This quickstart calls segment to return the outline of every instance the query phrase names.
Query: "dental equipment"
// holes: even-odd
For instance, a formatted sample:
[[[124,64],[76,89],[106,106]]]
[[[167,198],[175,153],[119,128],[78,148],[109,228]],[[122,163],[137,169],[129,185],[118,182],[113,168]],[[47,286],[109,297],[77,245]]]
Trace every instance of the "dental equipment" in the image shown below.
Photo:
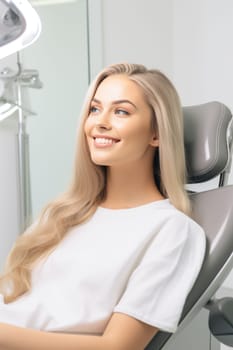
[[[30,177],[29,154],[29,136],[26,129],[26,117],[30,115],[35,115],[37,114],[24,106],[25,102],[22,96],[22,88],[35,88],[37,89],[42,88],[43,85],[39,78],[38,71],[33,69],[23,69],[20,60],[20,53],[17,51],[17,60],[18,70],[15,72],[9,68],[4,68],[0,73],[0,78],[5,86],[4,94],[0,98],[0,122],[5,120],[10,117],[15,117],[14,114],[16,111],[17,121],[17,130],[18,128],[17,137],[18,158],[19,204],[19,225],[21,233],[30,225],[32,212],[31,207],[31,194]],[[13,89],[15,98],[13,97],[9,97],[9,93],[7,93],[7,88]],[[10,96],[12,96],[11,92]]]
[[[41,31],[41,22],[39,17],[36,12],[27,0],[0,0],[0,59],[9,56],[15,52],[19,51],[33,43],[39,36]]]
[[[41,88],[42,84],[39,79],[37,70],[23,70],[20,60],[20,51],[34,42],[39,37],[41,30],[41,22],[39,17],[36,12],[27,0],[0,0],[0,59],[17,52],[17,60],[18,70],[16,73],[7,68],[2,71],[0,77],[3,81],[1,92],[0,101],[2,105],[0,108],[0,121],[4,120],[12,115],[17,111],[18,113],[18,132],[17,136],[18,156],[19,199],[20,197],[19,209],[20,231],[24,231],[30,223],[31,217],[30,175],[29,160],[29,137],[26,131],[26,123],[25,112],[31,114],[36,114],[22,107],[22,86],[27,87]],[[16,89],[17,95],[15,102],[8,98],[3,97],[6,82]]]

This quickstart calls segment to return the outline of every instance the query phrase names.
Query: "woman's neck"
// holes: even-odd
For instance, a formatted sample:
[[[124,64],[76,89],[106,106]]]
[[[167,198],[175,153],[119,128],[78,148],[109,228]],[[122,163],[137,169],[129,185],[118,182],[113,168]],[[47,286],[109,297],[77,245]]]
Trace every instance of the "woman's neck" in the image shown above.
[[[107,168],[107,179],[106,196],[104,200],[101,204],[101,206],[114,209],[135,207],[141,205],[158,200],[164,199],[160,192],[155,184],[153,174],[151,169],[146,170],[141,168],[142,169],[134,168],[133,166],[129,166],[123,169],[115,168]]]

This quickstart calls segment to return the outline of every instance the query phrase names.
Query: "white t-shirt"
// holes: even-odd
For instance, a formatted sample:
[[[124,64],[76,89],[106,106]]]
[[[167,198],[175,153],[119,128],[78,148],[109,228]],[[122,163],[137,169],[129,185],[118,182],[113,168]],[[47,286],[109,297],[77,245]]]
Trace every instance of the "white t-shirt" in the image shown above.
[[[122,312],[165,331],[175,332],[187,296],[196,279],[201,267],[205,251],[205,236],[201,227],[191,219],[176,209],[170,204],[169,200],[161,200],[134,208],[126,209],[108,209],[99,207],[90,220],[79,226],[72,228],[64,239],[48,257],[37,264],[32,274],[32,286],[31,290],[13,302],[5,305],[2,297],[0,301],[0,322],[10,323],[15,325],[49,331],[92,334],[102,334],[113,312]]]

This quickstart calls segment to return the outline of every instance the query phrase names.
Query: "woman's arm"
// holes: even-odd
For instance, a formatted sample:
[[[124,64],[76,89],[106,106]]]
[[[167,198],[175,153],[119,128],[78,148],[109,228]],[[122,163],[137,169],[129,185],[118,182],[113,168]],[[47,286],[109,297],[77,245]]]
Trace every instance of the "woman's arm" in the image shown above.
[[[109,322],[102,336],[81,335],[58,333],[52,333],[18,327],[6,324],[0,324],[0,349],[3,350],[81,350],[143,350],[148,343],[157,332],[158,329],[135,319],[122,313],[114,313]]]

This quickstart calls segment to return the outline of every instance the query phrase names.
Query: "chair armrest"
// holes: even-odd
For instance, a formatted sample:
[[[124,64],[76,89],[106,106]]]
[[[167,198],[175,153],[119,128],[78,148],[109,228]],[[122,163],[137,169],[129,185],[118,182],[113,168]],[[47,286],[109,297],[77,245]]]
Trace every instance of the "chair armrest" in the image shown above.
[[[229,297],[219,299],[211,300],[206,307],[209,309],[209,327],[211,332],[218,340],[220,342],[228,346],[233,346],[233,298]]]

